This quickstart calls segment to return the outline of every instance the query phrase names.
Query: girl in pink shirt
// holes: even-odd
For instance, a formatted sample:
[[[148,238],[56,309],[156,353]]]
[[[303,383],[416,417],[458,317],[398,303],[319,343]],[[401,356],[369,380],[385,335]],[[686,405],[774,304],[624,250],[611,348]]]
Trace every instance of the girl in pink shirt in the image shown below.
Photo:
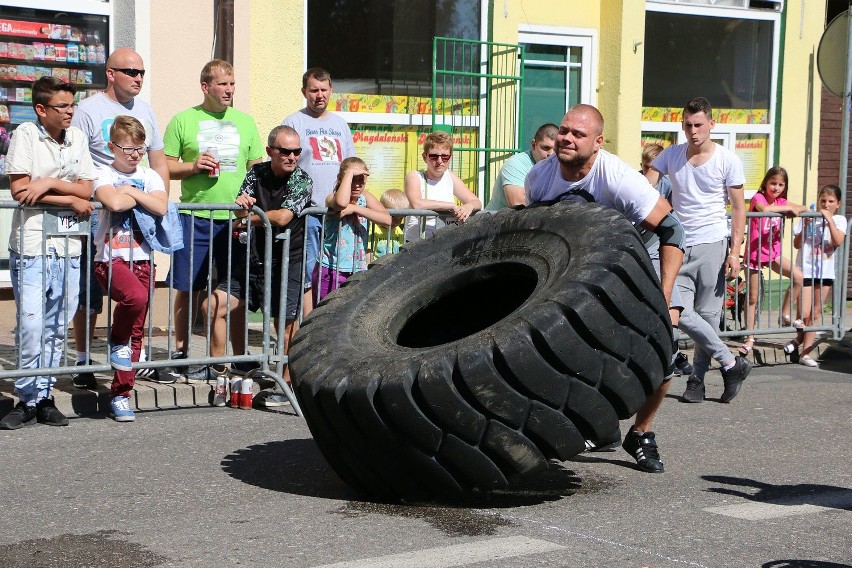
[[[759,290],[759,276],[762,269],[768,267],[778,274],[792,279],[792,297],[798,298],[802,284],[802,271],[781,255],[781,236],[783,228],[783,217],[754,217],[749,219],[749,235],[746,250],[746,269],[749,281],[749,298],[746,313],[746,329],[755,329],[755,311]],[[786,198],[788,183],[788,175],[786,170],[778,165],[769,169],[765,175],[758,191],[751,199],[750,212],[779,213],[791,219],[806,211],[804,206],[788,202]],[[754,335],[749,335],[739,350],[744,356],[753,349]],[[791,305],[790,295],[787,295],[781,312],[789,317]]]

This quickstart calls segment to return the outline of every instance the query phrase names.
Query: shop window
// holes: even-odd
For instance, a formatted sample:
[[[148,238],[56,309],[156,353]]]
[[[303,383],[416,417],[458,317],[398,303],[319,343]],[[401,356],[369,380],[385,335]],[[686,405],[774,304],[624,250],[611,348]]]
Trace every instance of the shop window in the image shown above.
[[[682,108],[685,102],[696,96],[706,96],[715,108],[744,110],[747,124],[764,119],[770,101],[773,37],[773,21],[765,20],[706,17],[648,11],[646,21],[643,106],[661,108]]]
[[[335,92],[397,96],[431,96],[433,40],[434,36],[476,40],[480,40],[480,0],[308,0],[308,65],[326,68],[333,76]]]

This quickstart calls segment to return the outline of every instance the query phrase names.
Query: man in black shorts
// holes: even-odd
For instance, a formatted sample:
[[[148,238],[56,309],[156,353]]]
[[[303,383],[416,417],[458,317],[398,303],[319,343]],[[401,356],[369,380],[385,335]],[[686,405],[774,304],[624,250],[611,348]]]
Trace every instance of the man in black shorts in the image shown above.
[[[282,125],[274,128],[269,134],[266,151],[271,160],[253,166],[248,172],[235,200],[246,212],[238,215],[241,219],[234,234],[239,237],[249,223],[254,228],[248,246],[235,239],[233,245],[230,280],[224,280],[203,304],[200,311],[206,316],[209,307],[212,320],[210,350],[211,356],[220,356],[225,354],[226,315],[234,309],[245,309],[246,300],[252,312],[262,308],[264,283],[262,262],[265,248],[265,237],[262,220],[250,211],[253,205],[264,211],[272,226],[272,283],[267,283],[271,291],[271,312],[277,330],[281,315],[285,319],[283,352],[287,353],[291,339],[297,328],[297,315],[303,289],[301,278],[305,220],[299,215],[311,200],[312,180],[297,164],[301,150],[299,135],[292,127]],[[275,237],[287,229],[291,231],[289,254],[287,290],[287,306],[281,311],[280,300],[283,242]],[[244,355],[244,333],[232,333],[232,346],[234,355]],[[264,406],[280,406],[286,398],[277,394],[264,393],[262,400]],[[249,278],[246,274],[246,258],[249,254]],[[289,384],[289,369],[285,368],[284,378]]]

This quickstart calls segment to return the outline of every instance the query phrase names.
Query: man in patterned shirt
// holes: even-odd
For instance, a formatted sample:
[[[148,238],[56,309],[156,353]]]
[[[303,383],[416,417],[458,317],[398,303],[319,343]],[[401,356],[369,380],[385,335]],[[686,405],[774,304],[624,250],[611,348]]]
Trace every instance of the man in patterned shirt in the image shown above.
[[[219,356],[225,354],[226,320],[227,313],[235,309],[243,310],[247,301],[251,312],[262,308],[264,284],[262,263],[265,247],[263,223],[259,216],[250,212],[254,205],[264,211],[273,227],[271,301],[271,312],[278,330],[281,315],[285,317],[284,346],[286,354],[291,339],[297,328],[297,314],[302,294],[301,272],[302,268],[302,250],[305,232],[305,220],[299,215],[310,202],[312,191],[312,180],[297,164],[302,150],[298,133],[292,127],[280,125],[269,133],[266,151],[271,161],[256,164],[248,171],[235,202],[245,209],[239,231],[244,231],[248,223],[256,230],[251,231],[248,247],[234,240],[231,268],[231,280],[220,282],[213,294],[202,304],[201,313],[207,315],[209,302],[212,323],[210,356]],[[289,252],[286,310],[282,312],[279,303],[281,286],[283,241],[274,238],[288,228],[291,232]],[[232,330],[232,348],[235,355],[244,354],[244,333],[236,333]],[[263,398],[266,406],[279,406],[276,402],[286,398],[270,395]],[[249,254],[249,278],[245,275],[246,255]],[[289,384],[289,370],[285,368],[284,377]]]

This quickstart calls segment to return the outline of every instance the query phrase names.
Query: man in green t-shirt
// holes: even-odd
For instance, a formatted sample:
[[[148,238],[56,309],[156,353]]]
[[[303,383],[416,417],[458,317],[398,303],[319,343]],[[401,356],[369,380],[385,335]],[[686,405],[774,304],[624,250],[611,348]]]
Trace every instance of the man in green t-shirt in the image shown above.
[[[204,102],[174,116],[165,130],[164,147],[170,178],[181,181],[181,203],[210,203],[233,204],[241,184],[251,166],[262,161],[265,149],[253,118],[231,107],[235,88],[234,71],[231,64],[222,60],[212,60],[203,67],[200,79]],[[229,211],[184,211],[180,212],[186,247],[175,253],[168,281],[175,287],[174,307],[175,351],[171,358],[186,358],[189,345],[190,325],[189,320],[190,292],[196,292],[208,286],[208,253],[211,249],[218,276],[224,277],[228,269],[231,232],[229,225]],[[205,381],[216,377],[216,371],[207,366],[185,374],[188,382]],[[243,323],[232,317],[232,327]],[[232,341],[243,341],[242,337],[232,336]]]

